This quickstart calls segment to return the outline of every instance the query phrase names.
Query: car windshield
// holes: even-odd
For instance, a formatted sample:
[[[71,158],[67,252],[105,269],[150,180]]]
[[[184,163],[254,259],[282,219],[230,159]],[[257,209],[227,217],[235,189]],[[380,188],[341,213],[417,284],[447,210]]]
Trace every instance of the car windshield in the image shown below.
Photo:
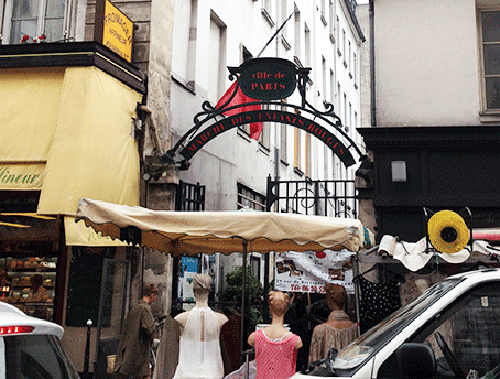
[[[3,358],[5,363],[4,378],[13,379],[43,378],[52,379],[79,379],[78,374],[74,367],[65,353],[60,341],[56,336],[50,335],[19,335],[0,338],[0,351],[4,350],[4,357],[0,357],[0,365]],[[2,379],[2,371],[0,366],[0,379]]]
[[[438,283],[427,290],[412,302],[404,306],[365,333],[344,349],[340,351],[338,356],[333,363],[333,367],[338,376],[344,376],[345,372],[357,371],[361,365],[383,346],[386,344],[406,326],[411,322],[428,307],[456,286],[462,279],[458,278],[451,278]]]

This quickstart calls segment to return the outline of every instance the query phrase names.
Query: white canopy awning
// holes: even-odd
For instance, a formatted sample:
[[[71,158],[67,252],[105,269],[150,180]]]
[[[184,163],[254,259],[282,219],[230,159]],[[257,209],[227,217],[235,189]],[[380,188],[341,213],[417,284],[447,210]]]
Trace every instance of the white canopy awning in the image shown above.
[[[182,254],[193,255],[200,252],[209,254],[219,252],[226,254],[242,251],[242,240],[248,241],[247,252],[290,251],[320,251],[324,249],[347,249],[351,251],[357,251],[362,247],[365,236],[365,229],[358,219],[341,218],[260,212],[191,212],[157,211],[141,207],[112,204],[97,200],[82,198],[79,203],[75,221],[84,220],[87,226],[91,226],[104,236],[109,236],[114,239],[128,239],[138,245],[170,253],[174,257]]]

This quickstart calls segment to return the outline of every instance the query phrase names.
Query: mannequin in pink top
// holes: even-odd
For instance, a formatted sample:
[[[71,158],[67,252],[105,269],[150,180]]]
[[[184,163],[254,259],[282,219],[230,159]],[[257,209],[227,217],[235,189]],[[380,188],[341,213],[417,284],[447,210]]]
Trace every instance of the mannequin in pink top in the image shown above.
[[[296,364],[297,350],[303,346],[302,341],[300,337],[288,331],[283,325],[283,320],[289,304],[289,296],[281,292],[270,291],[269,296],[269,307],[272,318],[272,322],[270,326],[260,329],[249,336],[248,341],[249,345],[255,348],[255,358],[257,366],[257,375],[256,379],[287,379],[294,375],[296,371]]]

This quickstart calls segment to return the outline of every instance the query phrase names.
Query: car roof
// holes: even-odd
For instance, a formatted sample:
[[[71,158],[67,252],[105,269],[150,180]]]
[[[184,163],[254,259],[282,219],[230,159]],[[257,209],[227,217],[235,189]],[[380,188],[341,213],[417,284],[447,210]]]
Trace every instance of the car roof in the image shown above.
[[[31,333],[21,333],[16,335],[24,334],[37,335],[54,335],[61,339],[65,330],[57,324],[33,317],[27,315],[14,306],[0,301],[0,327],[15,326],[33,326],[34,328]],[[3,333],[3,337],[10,336]]]

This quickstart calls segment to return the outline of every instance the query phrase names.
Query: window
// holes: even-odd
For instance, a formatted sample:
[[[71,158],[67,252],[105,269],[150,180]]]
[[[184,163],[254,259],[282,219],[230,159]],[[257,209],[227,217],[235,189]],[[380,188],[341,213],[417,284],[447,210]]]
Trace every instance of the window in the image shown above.
[[[327,180],[330,178],[329,164],[330,158],[330,151],[331,151],[326,144],[323,144],[324,154],[324,179]]]
[[[238,183],[238,193],[237,208],[239,209],[244,208],[248,208],[257,210],[261,211],[265,211],[265,203],[266,199],[264,195],[263,195],[240,183]]]
[[[483,67],[482,74],[483,109],[488,110],[500,110],[500,30],[498,26],[500,22],[500,11],[483,11],[481,14],[481,22],[482,62]]]
[[[346,119],[346,124],[348,121],[348,125],[347,123],[351,136],[352,136],[352,106],[350,101],[349,103],[349,112],[348,114],[349,120],[347,120]]]
[[[288,17],[286,4],[287,2],[287,0],[281,0],[281,17],[280,24],[282,25]],[[284,26],[281,32],[282,36],[286,39],[287,35],[287,27],[288,21]]]
[[[207,57],[209,70],[208,97],[215,103],[225,92],[226,64],[225,65],[226,39],[226,26],[213,11],[211,12],[210,21],[210,26],[209,45],[211,54]]]
[[[304,32],[305,30],[305,59],[304,59],[306,67],[310,67],[311,63],[310,64],[311,54],[311,34],[307,24],[303,24],[305,25]]]
[[[339,56],[341,55],[340,46],[340,33],[339,22],[339,18],[337,14],[336,19],[336,34],[337,48],[337,52]]]
[[[330,69],[330,102],[333,106],[335,103],[335,82],[334,73],[332,69]]]
[[[439,377],[464,377],[474,369],[477,373],[477,377],[494,376],[486,374],[500,364],[500,349],[498,345],[500,338],[500,285],[496,283],[488,283],[475,288],[460,298],[446,309],[437,317],[430,320],[410,342],[425,343],[431,347],[437,360],[437,368]],[[397,377],[390,367],[395,357],[391,356],[381,366],[378,373],[377,378]]]
[[[305,173],[307,177],[311,178],[312,176],[312,134],[310,133],[306,133],[305,146],[305,157],[306,161],[305,168]]]
[[[59,339],[53,335],[43,334],[45,335],[23,335],[0,338],[0,343],[3,351],[1,359],[3,361],[5,353],[5,366],[1,368],[6,378],[33,378],[78,379],[78,374],[73,366],[64,349]]]
[[[28,35],[31,40],[45,34],[47,42],[55,42],[64,40],[67,36],[67,26],[65,22],[68,18],[66,14],[66,0],[6,0],[5,4],[3,32],[2,33],[4,37],[2,43],[7,44],[19,44],[24,35]]]
[[[323,94],[323,98],[325,102],[327,99],[327,75],[326,60],[324,56],[322,58],[322,76]]]
[[[301,130],[297,128],[294,128],[294,168],[298,169],[300,172],[301,168],[302,148],[302,143],[301,139],[302,135]]]
[[[195,89],[195,81],[197,33],[197,0],[192,0],[183,2],[177,2],[176,7],[176,18],[183,21],[174,23],[173,38],[172,68],[174,76],[190,89]]]
[[[300,40],[301,32],[300,34],[301,28],[300,13],[295,7],[294,20],[294,33],[295,31],[294,40],[294,54],[299,60],[301,56],[301,47]]]
[[[357,89],[357,57],[356,53],[353,53],[353,65],[352,72],[354,79],[354,83]]]
[[[341,107],[341,88],[340,83],[337,83],[337,95],[336,93],[337,99],[337,110],[336,114],[340,117]]]
[[[259,140],[260,146],[264,148],[265,150],[269,152],[270,150],[270,143],[272,124],[271,122],[263,122],[263,129],[260,135]],[[262,110],[267,110],[271,109],[271,105],[262,105]]]
[[[320,12],[320,18],[323,23],[326,27],[327,23],[326,16],[326,0],[320,0],[320,7],[321,5]]]
[[[344,57],[344,66],[347,67],[346,56],[346,34],[345,30],[342,30],[342,53]]]
[[[271,0],[262,0],[262,9],[266,11],[269,14],[271,14]]]
[[[352,42],[348,41],[348,64],[350,68],[351,66],[351,56],[352,58],[351,49],[351,43]]]
[[[287,124],[280,124],[280,158],[283,162],[287,163]],[[286,107],[282,105],[282,111],[286,111]]]
[[[261,11],[264,18],[269,24],[272,28],[274,25],[274,23],[272,17],[271,0],[262,0],[262,9]]]
[[[345,128],[347,125],[347,115],[348,109],[347,100],[347,96],[344,92],[344,118],[343,123],[342,123]]]
[[[334,7],[332,2],[330,0],[329,3],[329,35],[332,42],[334,42]]]

